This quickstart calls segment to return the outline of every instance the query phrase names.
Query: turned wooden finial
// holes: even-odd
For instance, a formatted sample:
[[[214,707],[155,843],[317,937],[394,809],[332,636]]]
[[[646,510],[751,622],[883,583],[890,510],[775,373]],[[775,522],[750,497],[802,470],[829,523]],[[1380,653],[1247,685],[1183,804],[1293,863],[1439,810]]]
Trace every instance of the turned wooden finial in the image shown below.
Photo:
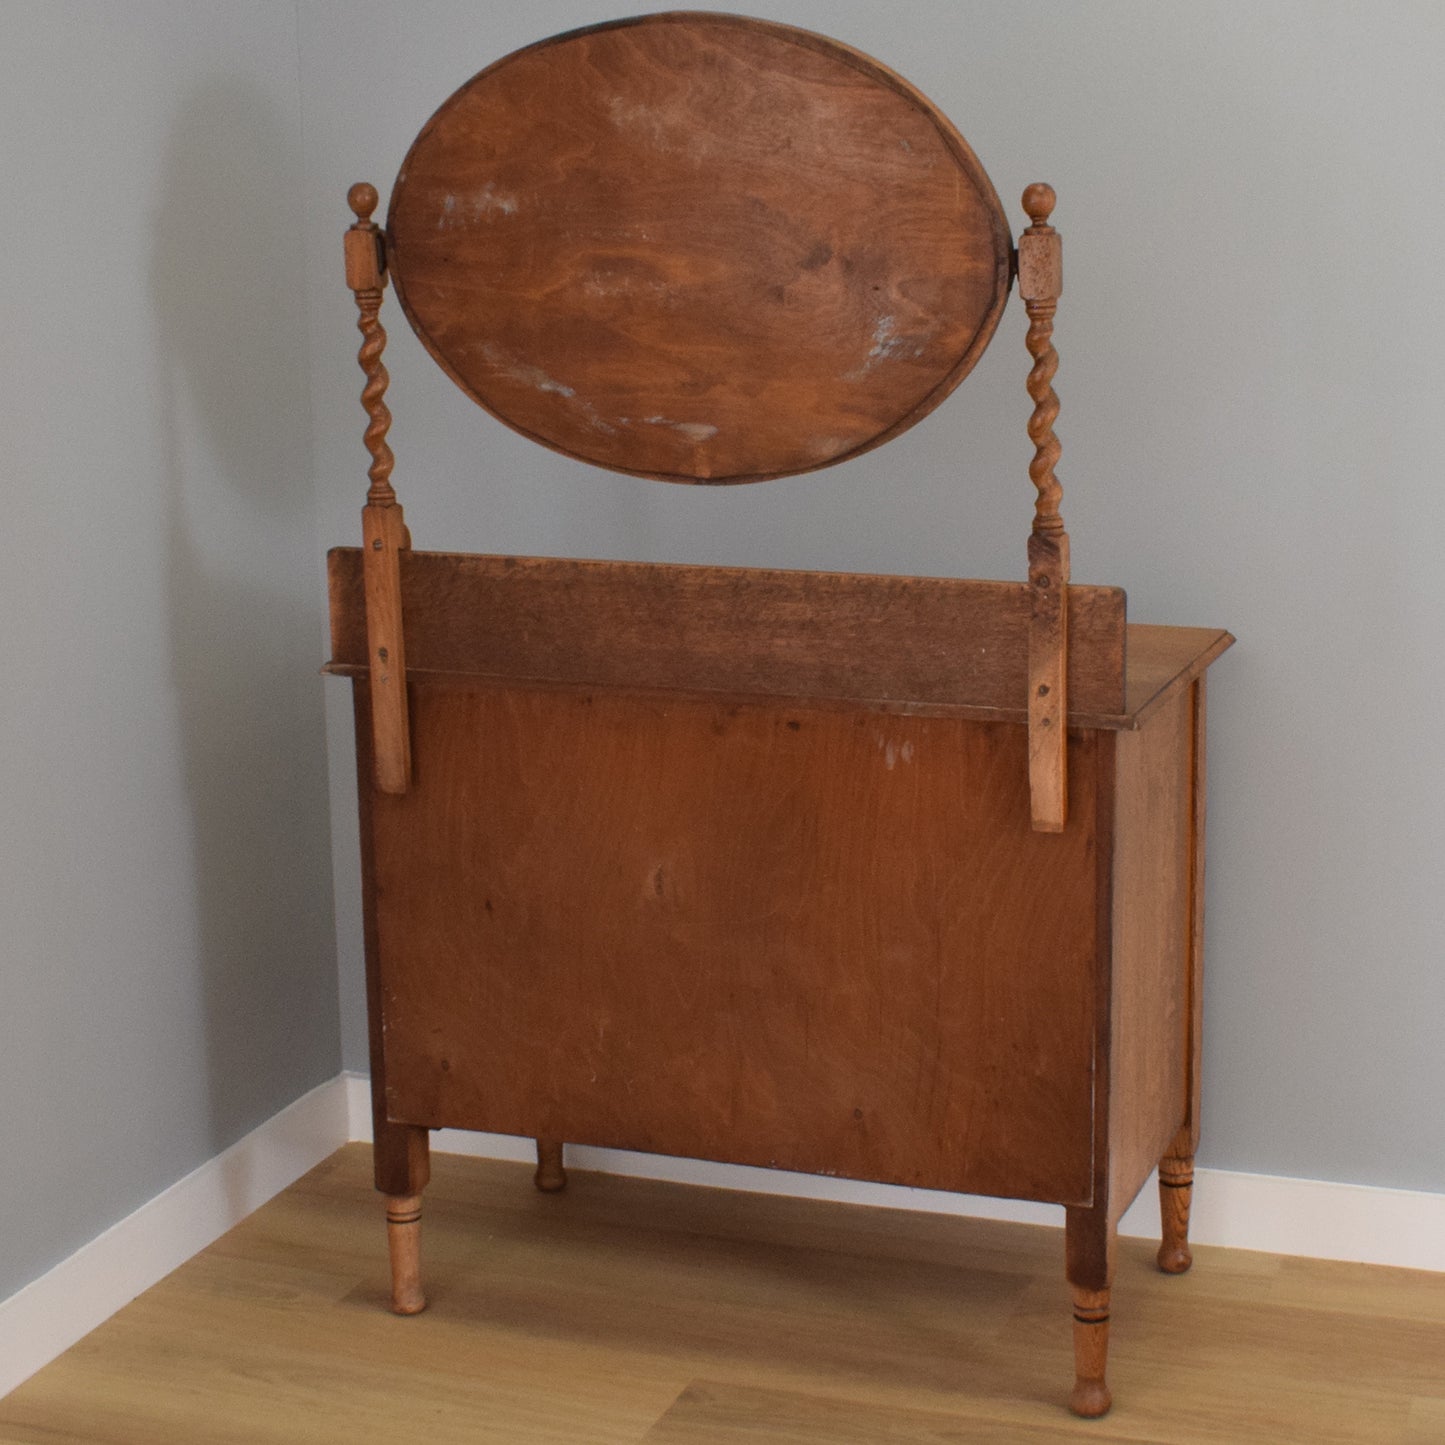
[[[1067,586],[1070,574],[1069,541],[1060,511],[1062,488],[1054,471],[1062,451],[1054,430],[1060,403],[1052,385],[1059,361],[1052,340],[1053,322],[1062,288],[1061,239],[1049,222],[1057,197],[1051,185],[1036,183],[1026,187],[1021,202],[1032,223],[1018,240],[1018,282],[1030,321],[1025,344],[1034,361],[1026,385],[1034,404],[1027,431],[1036,451],[1028,469],[1037,493],[1028,551],[1031,604],[1029,659],[1029,736],[1032,827],[1040,831],[1062,831],[1066,818],[1067,774]]]
[[[369,221],[379,202],[379,196],[375,187],[369,183],[359,182],[351,186],[348,192],[348,204],[360,222],[365,223]]]
[[[1022,197],[1022,204],[1032,223],[1032,229],[1045,227],[1056,204],[1057,197],[1053,187],[1045,183],[1033,183],[1026,188]]]

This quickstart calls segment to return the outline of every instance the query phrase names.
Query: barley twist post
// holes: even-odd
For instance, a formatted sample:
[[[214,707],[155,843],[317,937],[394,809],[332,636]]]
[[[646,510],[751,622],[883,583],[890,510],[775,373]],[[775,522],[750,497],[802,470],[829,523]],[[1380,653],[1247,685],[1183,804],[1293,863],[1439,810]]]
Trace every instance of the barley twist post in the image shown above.
[[[1029,469],[1037,494],[1032,531],[1028,544],[1030,607],[1028,720],[1031,811],[1034,830],[1058,832],[1065,826],[1067,790],[1067,589],[1069,578],[1069,541],[1059,509],[1063,490],[1054,471],[1062,450],[1053,429],[1060,405],[1052,384],[1059,361],[1052,341],[1053,323],[1062,286],[1061,239],[1049,222],[1056,198],[1051,186],[1036,183],[1024,190],[1023,205],[1032,222],[1019,239],[1018,262],[1019,285],[1030,321],[1025,344],[1034,361],[1026,385],[1035,405],[1027,429],[1036,451]]]
[[[350,189],[347,200],[357,219],[345,235],[346,278],[358,306],[358,326],[363,338],[357,357],[366,378],[361,398],[368,420],[363,440],[371,457],[367,503],[363,510],[363,571],[368,640],[375,780],[380,791],[397,794],[406,792],[411,770],[401,603],[400,554],[410,547],[402,510],[390,481],[395,459],[386,439],[392,418],[384,400],[390,378],[381,359],[387,339],[379,315],[387,275],[382,234],[371,218],[379,199],[375,187],[361,182]]]

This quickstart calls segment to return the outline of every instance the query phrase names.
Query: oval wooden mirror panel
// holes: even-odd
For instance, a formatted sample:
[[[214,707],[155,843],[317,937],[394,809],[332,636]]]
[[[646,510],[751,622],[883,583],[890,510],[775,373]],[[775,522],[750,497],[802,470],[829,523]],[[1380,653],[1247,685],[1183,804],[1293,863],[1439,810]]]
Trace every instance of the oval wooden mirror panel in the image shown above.
[[[413,144],[392,191],[387,230],[389,261],[402,306],[425,346],[465,391],[500,419],[538,441],[592,464],[667,480],[722,483],[758,480],[826,466],[877,445],[912,425],[942,400],[971,368],[995,328],[1010,286],[1011,236],[997,196],[972,151],[948,121],[907,83],[864,55],[811,33],[740,17],[672,12],[571,32],[514,53],[479,74],[441,107]]]

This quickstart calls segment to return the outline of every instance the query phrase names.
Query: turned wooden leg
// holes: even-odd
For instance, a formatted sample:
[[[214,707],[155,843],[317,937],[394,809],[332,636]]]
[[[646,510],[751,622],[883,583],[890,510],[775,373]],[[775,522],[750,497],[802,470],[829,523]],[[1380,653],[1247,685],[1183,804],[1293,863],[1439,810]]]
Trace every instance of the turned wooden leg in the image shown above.
[[[563,1163],[563,1142],[540,1139],[536,1140],[537,1150],[537,1167],[533,1178],[537,1190],[548,1193],[560,1191],[566,1187],[567,1177]]]
[[[1076,1379],[1068,1404],[1073,1413],[1084,1418],[1097,1418],[1107,1413],[1113,1401],[1106,1380],[1110,1300],[1116,1239],[1116,1231],[1104,1210],[1070,1208],[1066,1212],[1067,1270],[1073,1306],[1073,1332]]]
[[[392,1311],[401,1315],[415,1315],[426,1308],[426,1300],[421,1286],[420,1243],[422,1200],[420,1195],[386,1197],[386,1210],[392,1281]]]
[[[1159,1181],[1162,1241],[1157,1257],[1158,1267],[1166,1273],[1179,1274],[1188,1270],[1193,1262],[1188,1243],[1188,1234],[1193,1182],[1193,1157],[1166,1156],[1159,1165]]]
[[[390,1123],[379,1110],[374,1122],[374,1165],[376,1184],[385,1201],[392,1284],[392,1310],[399,1315],[415,1315],[427,1306],[421,1283],[420,1253],[422,1192],[430,1178],[428,1132],[425,1128]]]
[[[1107,1413],[1113,1401],[1105,1379],[1108,1348],[1110,1289],[1092,1290],[1073,1287],[1075,1380],[1069,1403],[1072,1413],[1085,1418],[1097,1418]]]
[[[1202,675],[1193,684],[1194,732],[1192,753],[1191,936],[1187,982],[1188,1018],[1187,1110],[1183,1124],[1167,1149],[1159,1168],[1162,1243],[1157,1257],[1159,1269],[1175,1275],[1187,1271],[1193,1262],[1187,1238],[1192,1200],[1193,1166],[1200,1138],[1201,1046],[1202,1037],[1204,860],[1206,798],[1205,755],[1206,707],[1205,680]]]

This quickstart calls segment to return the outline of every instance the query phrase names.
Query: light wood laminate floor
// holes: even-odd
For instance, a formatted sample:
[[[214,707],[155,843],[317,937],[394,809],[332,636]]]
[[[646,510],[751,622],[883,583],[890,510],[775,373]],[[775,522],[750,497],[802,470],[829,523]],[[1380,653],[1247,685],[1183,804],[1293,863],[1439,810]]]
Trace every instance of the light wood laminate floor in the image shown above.
[[[539,1196],[526,1166],[435,1155],[424,1231],[431,1309],[412,1320],[388,1314],[384,1227],[364,1145],[345,1148],[0,1402],[3,1445],[461,1445],[742,1445],[941,1445],[945,1442],[1158,1442],[1440,1444],[1445,1441],[1445,1276],[1199,1247],[1191,1275],[1171,1279],[1155,1271],[1149,1242],[1122,1239],[1114,1295],[1110,1417],[1078,1422],[1063,1409],[1071,1377],[1070,1313],[1063,1279],[1061,1230],[789,1200],[574,1172],[566,1194]]]

